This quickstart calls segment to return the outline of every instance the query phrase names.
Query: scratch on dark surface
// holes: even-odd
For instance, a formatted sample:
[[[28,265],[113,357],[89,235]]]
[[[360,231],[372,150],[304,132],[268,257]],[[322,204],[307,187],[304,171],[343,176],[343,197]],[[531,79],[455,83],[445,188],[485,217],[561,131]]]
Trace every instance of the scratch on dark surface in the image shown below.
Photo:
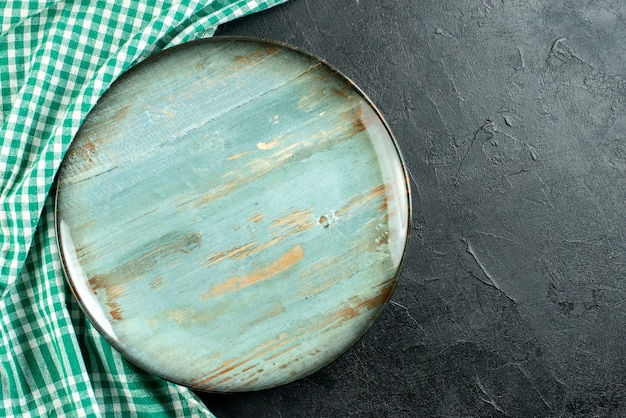
[[[432,99],[428,93],[425,93],[426,96],[430,102],[435,108],[440,121],[443,126],[445,130],[446,135],[450,136],[452,131],[449,128],[446,122],[446,118],[442,115],[439,105]]]
[[[507,294],[499,285],[492,275],[486,268],[480,260],[468,239],[462,237],[461,240],[466,246],[466,252],[470,255],[481,270],[488,281],[481,280],[477,277],[480,282],[495,289],[499,291],[511,301],[516,303],[516,300]]]
[[[442,71],[446,77],[447,81],[450,82],[452,89],[458,100],[457,104],[466,100],[460,93],[458,87],[457,89],[456,82],[457,78],[454,72],[454,68],[452,74],[447,70],[446,62],[442,59],[437,60],[440,64]],[[448,32],[443,35],[456,39],[455,36]],[[432,103],[432,98],[431,101]]]
[[[475,376],[475,380],[479,389],[487,398],[479,397],[482,401],[492,406],[495,410],[508,417],[511,416],[504,411],[495,401],[492,396],[488,393],[482,382],[478,376]]]
[[[553,370],[550,370],[550,372],[553,378],[560,384],[566,387],[570,387],[564,381],[555,374]]]
[[[503,240],[508,242],[514,244],[520,245],[520,243],[511,238],[506,237],[502,235],[491,233],[489,232],[477,231],[476,234],[491,238]]]
[[[606,243],[602,240],[594,240],[596,241],[591,240],[571,238],[568,238],[557,232],[553,232],[556,237],[560,238],[563,243],[573,245],[582,245],[591,247],[592,246],[604,246]]]
[[[457,170],[457,178],[458,178],[464,163],[475,143],[478,138],[478,136],[481,132],[486,131],[489,133],[490,137],[487,138],[487,140],[493,138],[493,132],[488,131],[488,129],[493,130],[494,122],[490,119],[486,119],[482,125],[475,131],[472,137],[471,141],[459,163]]]
[[[484,308],[483,308],[481,299],[480,292],[478,285],[476,285],[476,298],[479,309],[483,314],[485,313]]]
[[[405,312],[407,317],[422,330],[424,330],[417,320],[410,314],[407,307],[399,303],[392,300],[389,303],[394,306],[396,306],[400,308]]]
[[[318,24],[316,19],[315,18],[307,1],[308,0],[304,0],[304,4],[308,15],[310,19],[314,26],[315,30],[309,31],[312,33],[318,32],[319,30]],[[310,41],[306,36],[304,31],[303,30],[302,34],[309,44],[313,44]]]
[[[540,175],[536,172],[535,173],[537,177],[537,178],[541,185],[540,189],[542,194],[548,203],[551,208],[551,209],[556,210],[556,207],[551,198],[549,194],[546,190],[546,183]]]
[[[407,168],[407,171],[409,175],[410,179],[415,187],[419,186],[413,175],[410,169]],[[419,192],[418,193],[419,195]]]
[[[535,391],[538,395],[542,401],[550,411],[553,411],[553,409],[539,389],[537,387],[534,380],[528,371],[522,367],[522,365],[518,363],[515,363],[515,365],[525,378],[527,379],[531,386]]]
[[[313,15],[309,5],[307,1],[308,0],[304,0],[304,3],[308,16],[309,14],[309,18],[314,22],[312,23],[317,24],[316,20]],[[317,29],[317,26],[316,27]]]

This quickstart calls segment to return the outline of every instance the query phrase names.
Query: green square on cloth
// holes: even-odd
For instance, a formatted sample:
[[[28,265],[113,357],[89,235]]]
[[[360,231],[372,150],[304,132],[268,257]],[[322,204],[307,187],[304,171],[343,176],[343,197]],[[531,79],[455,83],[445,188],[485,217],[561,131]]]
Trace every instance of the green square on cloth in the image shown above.
[[[286,0],[166,1],[124,1],[112,0],[28,1],[14,0],[0,8],[0,171],[2,178],[0,193],[0,339],[0,416],[36,417],[43,416],[213,416],[192,391],[143,372],[128,362],[104,340],[82,313],[64,281],[54,226],[54,204],[50,189],[65,152],[87,114],[115,79],[139,61],[164,48],[211,35],[219,24],[281,3]]]

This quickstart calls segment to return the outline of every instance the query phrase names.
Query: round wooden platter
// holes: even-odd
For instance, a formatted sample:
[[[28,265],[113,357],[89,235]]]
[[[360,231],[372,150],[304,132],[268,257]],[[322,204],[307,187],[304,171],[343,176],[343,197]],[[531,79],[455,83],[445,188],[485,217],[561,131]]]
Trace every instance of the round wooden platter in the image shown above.
[[[256,390],[280,385],[305,376],[334,360],[364,334],[391,296],[399,275],[409,230],[410,206],[409,186],[401,157],[390,131],[372,104],[352,83],[321,60],[284,44],[244,38],[215,38],[174,47],[137,66],[114,83],[87,118],[64,159],[57,182],[57,230],[67,279],[88,317],[113,346],[139,366],[171,381],[201,390],[227,392]]]

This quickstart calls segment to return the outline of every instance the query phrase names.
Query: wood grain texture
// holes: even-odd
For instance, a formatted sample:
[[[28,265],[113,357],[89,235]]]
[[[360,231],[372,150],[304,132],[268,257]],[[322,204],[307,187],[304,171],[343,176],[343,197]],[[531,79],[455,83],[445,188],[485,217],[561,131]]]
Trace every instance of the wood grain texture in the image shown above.
[[[390,297],[397,280],[408,233],[409,205],[408,187],[400,156],[384,122],[358,90],[324,63],[287,47],[258,41],[217,39],[178,47],[134,69],[115,84],[88,117],[69,150],[60,173],[57,201],[57,222],[65,265],[73,289],[93,322],[118,349],[143,368],[181,384],[212,391],[249,391],[275,386],[303,377],[335,359],[364,333]]]

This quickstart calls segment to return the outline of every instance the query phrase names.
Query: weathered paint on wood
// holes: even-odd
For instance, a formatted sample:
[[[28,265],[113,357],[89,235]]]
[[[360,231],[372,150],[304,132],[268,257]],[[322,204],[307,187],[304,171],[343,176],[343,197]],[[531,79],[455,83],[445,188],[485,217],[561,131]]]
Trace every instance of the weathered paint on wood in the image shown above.
[[[390,297],[396,282],[408,234],[409,204],[408,185],[399,155],[387,128],[370,104],[351,83],[316,58],[284,46],[247,39],[217,39],[180,46],[134,69],[115,83],[88,117],[67,154],[60,173],[57,200],[57,225],[64,262],[70,283],[87,314],[111,343],[138,365],[175,382],[203,390],[244,391],[270,387],[301,378],[335,359],[364,333]]]

